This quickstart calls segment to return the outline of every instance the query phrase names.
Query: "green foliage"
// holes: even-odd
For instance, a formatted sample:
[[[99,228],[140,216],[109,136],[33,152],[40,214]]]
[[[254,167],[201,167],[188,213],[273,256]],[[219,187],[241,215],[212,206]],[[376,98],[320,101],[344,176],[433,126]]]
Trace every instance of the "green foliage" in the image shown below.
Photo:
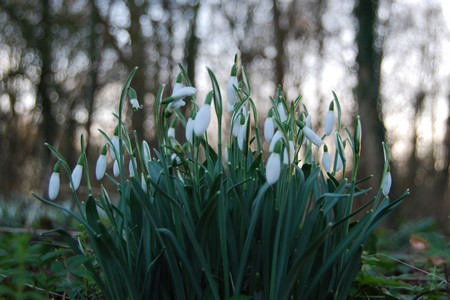
[[[384,145],[385,164],[383,179],[375,197],[362,201],[363,205],[353,211],[353,199],[366,197],[369,190],[358,188],[357,171],[361,141],[360,118],[355,121],[355,134],[340,126],[341,109],[336,94],[333,100],[338,112],[337,130],[332,137],[336,140],[335,163],[332,171],[324,172],[319,159],[319,149],[326,136],[318,137],[307,124],[308,114],[299,97],[290,104],[279,87],[273,100],[274,119],[280,138],[270,155],[274,165],[265,164],[263,146],[258,129],[257,109],[250,95],[251,90],[244,69],[242,82],[228,89],[228,97],[235,92],[237,98],[227,108],[232,110],[231,131],[238,129],[223,146],[222,129],[222,96],[215,75],[208,70],[213,87],[200,111],[192,100],[190,116],[206,115],[205,110],[212,99],[218,121],[217,148],[208,142],[208,134],[195,132],[192,142],[179,143],[176,136],[169,133],[169,125],[178,122],[187,128],[187,119],[176,109],[168,109],[168,104],[179,100],[172,97],[163,99],[163,87],[159,90],[155,105],[156,128],[159,145],[152,158],[146,155],[146,148],[126,128],[122,119],[122,110],[135,69],[127,80],[120,100],[117,131],[118,143],[102,131],[119,171],[118,178],[107,175],[119,190],[119,199],[113,200],[104,186],[99,193],[92,190],[87,162],[83,168],[90,196],[82,202],[73,188],[73,197],[78,209],[73,211],[36,195],[39,200],[63,210],[81,223],[87,235],[87,241],[73,239],[65,230],[58,230],[76,257],[71,263],[82,263],[90,273],[107,299],[245,299],[249,296],[258,299],[345,299],[360,268],[363,248],[369,237],[381,221],[401,203],[407,192],[393,202],[386,195],[385,179],[389,169],[388,155]],[[71,170],[67,163],[55,148],[49,146],[70,176]],[[352,159],[346,160],[345,145],[350,145]],[[79,165],[86,156],[83,137]],[[345,177],[345,167],[351,168],[351,179]],[[205,119],[196,118],[195,124],[205,125]],[[337,160],[343,161],[343,171],[339,171]],[[181,74],[188,85],[189,80],[181,67]],[[132,163],[126,169],[124,157]],[[274,183],[266,180],[270,175]]]
[[[356,279],[351,294],[351,299],[372,299],[376,298],[391,299],[448,299],[450,288],[448,279],[450,237],[439,234],[437,229],[432,220],[428,219],[418,222],[403,224],[399,231],[379,230],[376,235],[377,239],[377,252],[371,253],[364,253],[362,257],[363,266]]]
[[[30,235],[26,234],[0,234],[0,299],[47,299],[50,297],[55,297],[62,298],[67,297],[71,299],[86,299],[85,295],[95,295],[96,289],[90,275],[80,263],[89,259],[84,256],[74,256],[70,249],[57,247],[43,242],[33,241]]]

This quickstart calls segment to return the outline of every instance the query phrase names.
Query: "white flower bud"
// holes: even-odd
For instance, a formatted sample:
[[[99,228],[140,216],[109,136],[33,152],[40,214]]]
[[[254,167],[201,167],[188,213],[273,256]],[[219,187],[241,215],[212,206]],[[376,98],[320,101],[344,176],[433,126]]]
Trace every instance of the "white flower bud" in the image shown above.
[[[302,129],[307,139],[309,140],[318,147],[322,145],[323,143],[322,139],[310,128],[306,126],[305,125]]]
[[[322,164],[326,172],[329,172],[331,168],[331,157],[326,146],[325,145],[324,150],[322,157]]]
[[[77,164],[73,171],[71,175],[73,185],[72,188],[75,191],[79,188],[81,181],[83,171],[83,167],[81,164]]]
[[[53,200],[58,196],[60,188],[60,176],[59,172],[54,171],[50,177],[48,194],[50,199]]]
[[[117,160],[114,160],[113,167],[113,173],[115,177],[118,177],[120,175],[120,171],[119,167],[118,162]]]
[[[334,127],[335,115],[334,117],[334,112],[335,111],[329,110],[326,115],[325,118],[325,135],[329,136],[331,134]]]
[[[280,154],[276,152],[272,152],[269,157],[267,162],[266,169],[266,178],[269,185],[271,185],[275,183],[279,178],[281,169]]]
[[[389,170],[386,174],[385,179],[383,185],[382,192],[385,197],[387,197],[390,191],[392,183],[392,178],[391,173]]]
[[[236,92],[236,88],[238,88],[238,81],[236,76],[230,76],[229,79],[227,86],[227,109],[229,112],[233,112],[234,109],[234,105],[237,103],[238,97]]]
[[[98,157],[98,159],[96,165],[96,178],[97,180],[101,180],[104,176],[106,171],[107,163],[107,159],[106,155],[102,154]]]
[[[272,138],[274,134],[275,128],[274,122],[272,117],[267,117],[264,124],[264,137],[267,142],[271,141]]]
[[[194,125],[194,120],[191,118],[189,118],[186,124],[185,136],[187,141],[192,144],[193,143]]]
[[[206,132],[210,122],[211,118],[211,112],[210,105],[206,104],[202,107],[201,107],[197,114],[195,118],[194,127],[194,132],[196,136],[201,136]]]

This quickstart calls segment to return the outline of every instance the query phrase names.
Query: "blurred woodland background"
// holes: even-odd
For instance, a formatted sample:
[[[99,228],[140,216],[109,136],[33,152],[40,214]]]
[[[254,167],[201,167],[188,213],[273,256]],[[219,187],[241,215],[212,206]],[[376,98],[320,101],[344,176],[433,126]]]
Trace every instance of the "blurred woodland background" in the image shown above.
[[[207,0],[0,0],[0,200],[4,203],[14,201],[17,196],[29,197],[31,190],[44,195],[55,159],[43,142],[55,145],[67,159],[71,166],[75,165],[80,152],[80,133],[87,137],[89,161],[94,164],[105,141],[98,131],[99,127],[112,136],[120,92],[128,72],[135,66],[140,67],[132,83],[145,109],[128,116],[134,129],[154,146],[153,100],[160,85],[166,83],[166,94],[170,92],[181,62],[199,91],[198,102],[211,86],[204,67],[209,66],[216,74],[224,89],[235,53],[240,56],[240,64],[246,67],[253,87],[253,97],[260,110],[259,123],[263,124],[268,106],[278,84],[282,84],[288,98],[292,100],[300,94],[313,116],[313,128],[320,128],[334,90],[338,96],[345,114],[344,123],[351,128],[355,114],[361,114],[363,129],[363,159],[360,175],[377,174],[370,184],[377,187],[383,159],[381,141],[386,140],[390,148],[393,179],[392,197],[397,197],[409,186],[411,195],[391,222],[399,222],[407,219],[433,217],[448,231],[450,210],[449,176],[450,122],[450,7],[445,1],[390,0],[273,0],[229,1]]]

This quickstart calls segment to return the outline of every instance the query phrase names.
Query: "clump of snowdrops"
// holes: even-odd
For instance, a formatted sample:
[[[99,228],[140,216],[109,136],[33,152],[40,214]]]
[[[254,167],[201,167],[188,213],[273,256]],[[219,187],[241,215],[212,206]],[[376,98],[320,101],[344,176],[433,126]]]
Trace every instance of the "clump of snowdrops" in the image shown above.
[[[116,130],[110,133],[102,132],[104,143],[93,173],[88,167],[83,137],[81,141],[82,153],[73,171],[58,151],[48,144],[58,161],[50,178],[48,199],[35,195],[39,200],[65,211],[82,225],[88,237],[87,242],[74,238],[62,229],[58,230],[75,253],[89,258],[84,263],[107,299],[221,299],[236,296],[258,299],[345,299],[355,277],[359,271],[365,242],[380,222],[401,203],[407,192],[394,201],[389,198],[391,179],[387,149],[384,144],[379,147],[385,158],[382,179],[374,196],[368,196],[369,189],[360,189],[357,171],[362,144],[362,130],[359,116],[355,119],[353,131],[342,127],[340,104],[334,92],[324,122],[324,128],[314,128],[311,116],[299,98],[289,102],[280,87],[276,91],[261,134],[258,125],[257,104],[253,101],[247,74],[242,66],[239,70],[235,59],[224,96],[212,71],[208,69],[212,89],[203,101],[195,101],[196,91],[182,66],[169,97],[164,97],[165,89],[162,85],[157,94],[154,108],[158,148],[150,149],[147,142],[138,140],[135,134],[126,127],[123,118],[123,105],[129,104],[136,113],[142,113],[137,94],[130,85],[136,69],[131,72],[121,93]],[[71,210],[52,201],[58,196],[61,170],[67,173],[76,207]],[[108,180],[114,183],[119,193],[118,199],[112,199],[104,186],[99,190],[92,189],[90,181],[94,173],[96,180]],[[87,199],[79,199],[77,192],[83,178],[89,192]],[[217,129],[208,131],[212,113],[218,118]],[[230,136],[223,136],[224,117],[227,113]],[[216,134],[217,144],[210,144],[207,138]],[[360,198],[361,207],[353,207],[354,198]],[[187,106],[187,117],[179,110]]]

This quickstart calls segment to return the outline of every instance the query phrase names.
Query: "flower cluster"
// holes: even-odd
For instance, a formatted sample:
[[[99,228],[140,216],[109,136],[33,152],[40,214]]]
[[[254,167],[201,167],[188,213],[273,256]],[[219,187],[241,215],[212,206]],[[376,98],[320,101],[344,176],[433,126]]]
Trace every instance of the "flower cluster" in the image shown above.
[[[312,118],[305,106],[300,104],[300,97],[289,103],[285,97],[281,87],[278,87],[274,99],[271,98],[273,105],[268,111],[267,116],[264,122],[263,136],[268,145],[268,158],[265,168],[265,174],[268,185],[273,185],[278,181],[284,165],[288,167],[301,163],[312,163],[323,166],[323,171],[334,174],[345,168],[345,147],[348,140],[343,140],[340,135],[340,110],[339,103],[336,97],[330,102],[323,122],[324,126],[323,135],[319,136],[312,126]],[[169,124],[165,129],[166,133],[162,146],[175,164],[179,165],[182,161],[181,156],[189,143],[193,145],[195,140],[206,136],[211,119],[211,103],[216,96],[212,90],[207,95],[201,107],[197,107],[194,96],[198,90],[191,85],[189,80],[184,72],[180,72],[177,76],[170,96],[161,100],[161,104],[165,105],[163,124]],[[246,83],[238,80],[239,69],[236,58],[232,67],[226,88],[227,98],[226,105],[227,111],[230,115],[230,143],[236,143],[241,152],[251,149],[254,139],[251,130],[257,123],[256,109],[248,93],[244,90]],[[116,178],[120,175],[124,162],[123,151],[120,145],[119,126],[117,126],[113,135],[103,147],[97,161],[95,173],[96,180],[101,180],[106,173],[108,160],[107,155],[108,149],[113,163],[112,173]],[[180,108],[186,106],[186,98],[191,98],[189,116],[186,121],[183,117],[180,121],[185,128],[185,137],[187,145],[180,144],[175,133],[181,115]],[[71,188],[76,191],[80,184],[86,157],[82,155],[71,175]],[[58,196],[60,182],[58,162],[55,166],[49,185],[49,197],[53,200]],[[129,145],[122,145],[129,157],[129,176],[135,178],[137,169],[136,150]],[[129,86],[128,95],[131,107],[135,111],[142,108],[137,99],[136,91]],[[356,123],[354,144],[358,156],[361,140],[361,130],[360,123]],[[387,197],[390,186],[391,178],[389,173],[385,178],[383,192]],[[148,145],[144,140],[141,151],[147,160],[151,157]],[[333,142],[334,154],[330,153],[329,147],[325,143],[328,137]],[[145,175],[141,173],[142,186],[146,185]],[[258,146],[261,150],[260,139],[257,135]],[[336,117],[336,106],[339,110]]]

